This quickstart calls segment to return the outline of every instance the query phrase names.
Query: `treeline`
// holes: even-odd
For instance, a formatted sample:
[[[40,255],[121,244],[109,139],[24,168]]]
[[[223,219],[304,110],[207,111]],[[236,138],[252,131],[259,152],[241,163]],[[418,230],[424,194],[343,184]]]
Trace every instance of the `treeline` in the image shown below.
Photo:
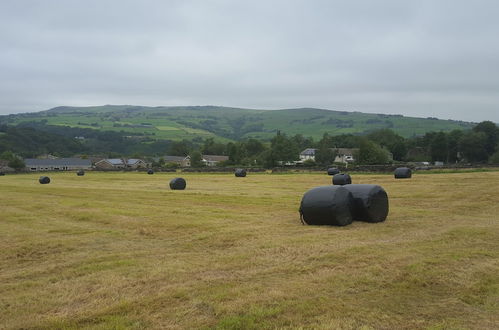
[[[0,125],[0,154],[7,151],[22,157],[34,157],[44,154],[51,154],[62,157],[78,155],[96,155],[108,157],[138,157],[143,158],[168,155],[183,156],[190,155],[195,166],[201,154],[224,155],[229,157],[226,165],[264,166],[271,167],[298,160],[300,152],[308,147],[316,149],[315,161],[308,161],[306,165],[329,165],[335,160],[335,148],[354,148],[359,150],[354,156],[356,162],[360,164],[381,164],[393,161],[406,162],[439,161],[447,163],[465,162],[480,163],[499,163],[498,143],[499,139],[499,129],[493,122],[485,121],[478,124],[471,130],[456,130],[449,132],[431,132],[419,137],[404,138],[388,128],[375,131],[362,135],[344,134],[335,136],[326,134],[319,140],[297,134],[292,136],[279,132],[269,141],[249,139],[226,143],[221,143],[212,138],[177,141],[157,140],[127,132],[101,131],[92,129],[50,125],[38,122],[29,122],[14,126]]]

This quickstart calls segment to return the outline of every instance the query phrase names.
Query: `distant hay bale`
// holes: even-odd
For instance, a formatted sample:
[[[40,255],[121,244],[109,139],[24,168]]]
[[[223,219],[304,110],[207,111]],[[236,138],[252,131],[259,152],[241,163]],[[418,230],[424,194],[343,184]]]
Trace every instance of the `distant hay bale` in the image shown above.
[[[152,169],[148,169],[147,174],[151,175],[155,173],[154,172]]]
[[[83,169],[79,169],[81,170],[77,171],[77,176],[84,176],[85,175],[85,171]]]
[[[332,181],[333,185],[345,185],[353,183],[349,174],[341,173],[339,174],[335,174],[333,177]]]
[[[50,182],[50,178],[46,176],[41,176],[39,179],[39,183],[42,184],[49,184]]]
[[[235,172],[235,176],[238,177],[246,177],[247,174],[245,169],[236,169]]]
[[[405,167],[395,168],[394,175],[395,179],[410,178],[412,177],[412,172],[410,168]]]
[[[0,176],[5,176],[5,173],[4,172],[0,172]]]
[[[380,185],[364,184],[349,184],[344,186],[352,195],[354,200],[352,211],[353,220],[370,222],[371,223],[381,222],[385,220],[389,211],[389,205],[388,196],[385,190]]]
[[[327,173],[327,174],[333,176],[340,173],[340,170],[337,168],[328,168]]]
[[[308,191],[303,195],[299,211],[302,221],[310,225],[329,225],[344,226],[350,224],[352,221],[351,209],[353,204],[353,198],[351,193],[342,186],[333,186],[323,186],[314,188]]]
[[[185,179],[181,178],[175,178],[171,180],[169,185],[172,190],[184,190],[186,187],[186,183]]]

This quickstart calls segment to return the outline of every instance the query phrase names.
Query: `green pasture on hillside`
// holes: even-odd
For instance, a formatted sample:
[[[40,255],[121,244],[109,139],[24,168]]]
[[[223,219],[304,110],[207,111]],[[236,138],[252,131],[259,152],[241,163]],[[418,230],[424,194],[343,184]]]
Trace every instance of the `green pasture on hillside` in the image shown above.
[[[302,226],[297,210],[303,193],[312,187],[331,184],[331,177],[324,174],[250,174],[245,178],[235,178],[232,174],[142,173],[88,173],[80,178],[74,173],[48,173],[53,182],[45,186],[38,183],[39,174],[5,175],[0,181],[0,329],[266,329],[271,328],[360,329],[493,329],[499,325],[499,172],[415,174],[411,180],[396,180],[390,175],[353,175],[354,183],[380,184],[390,197],[390,214],[384,223],[373,224],[357,222],[345,227]],[[168,186],[170,179],[180,175],[188,181],[186,191],[171,191]]]

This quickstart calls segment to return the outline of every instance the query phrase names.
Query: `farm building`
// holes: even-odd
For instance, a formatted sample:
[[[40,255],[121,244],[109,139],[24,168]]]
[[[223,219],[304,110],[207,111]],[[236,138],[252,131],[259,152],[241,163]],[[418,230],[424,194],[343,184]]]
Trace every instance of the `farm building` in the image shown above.
[[[357,151],[358,153],[358,148],[330,148],[336,153],[336,157],[334,161],[335,162],[342,163],[353,162],[354,160],[354,155]],[[315,160],[315,154],[317,149],[311,148],[307,148],[301,152],[299,156],[301,162],[308,160]]]
[[[223,161],[227,161],[229,158],[228,156],[216,155],[202,155],[202,162],[207,166],[216,166],[218,163]]]
[[[160,159],[163,159],[166,164],[170,163],[171,164],[176,164],[182,167],[189,167],[190,165],[190,156],[164,156],[162,157],[158,157],[154,158],[154,162],[159,162]]]
[[[124,169],[126,166],[123,160],[124,159],[103,159],[95,163],[95,166],[100,169]]]
[[[91,169],[92,167],[91,161],[89,159],[73,158],[59,158],[57,159],[25,159],[26,168],[30,171],[41,171],[62,170],[60,171],[68,170]]]
[[[127,159],[126,162],[126,167],[129,168],[134,169],[141,168],[145,168],[147,167],[147,163],[144,161],[140,159]]]
[[[103,159],[95,163],[95,166],[100,169],[124,169],[126,168],[131,169],[146,168],[148,164],[144,161],[140,159],[125,159],[117,158],[115,159]]]

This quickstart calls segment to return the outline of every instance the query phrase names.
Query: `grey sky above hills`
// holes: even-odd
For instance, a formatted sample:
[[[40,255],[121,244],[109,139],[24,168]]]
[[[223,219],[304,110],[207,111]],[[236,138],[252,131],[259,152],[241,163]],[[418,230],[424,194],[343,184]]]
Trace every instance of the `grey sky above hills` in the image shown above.
[[[105,104],[170,105],[217,105],[266,109],[309,107],[471,121],[491,120],[499,122],[499,8],[498,1],[449,1],[293,1],[147,1],[48,0],[44,1],[0,1],[0,114],[39,111],[62,105],[79,106]]]

